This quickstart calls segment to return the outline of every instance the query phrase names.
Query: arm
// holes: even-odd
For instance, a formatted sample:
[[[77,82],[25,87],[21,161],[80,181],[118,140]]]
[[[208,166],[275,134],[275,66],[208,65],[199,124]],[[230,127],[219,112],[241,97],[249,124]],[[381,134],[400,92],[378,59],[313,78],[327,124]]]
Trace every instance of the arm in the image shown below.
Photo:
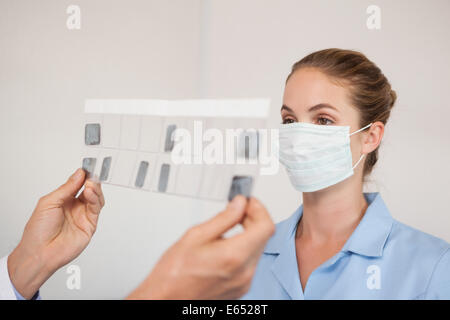
[[[96,229],[100,211],[104,204],[104,199],[100,184],[90,180],[86,180],[86,174],[82,169],[78,169],[66,182],[56,190],[40,199],[34,211],[25,228],[21,241],[7,259],[7,269],[10,281],[19,294],[26,299],[32,298],[47,279],[57,270],[77,257],[86,247],[90,241]],[[77,193],[84,185],[85,189],[77,198]]]

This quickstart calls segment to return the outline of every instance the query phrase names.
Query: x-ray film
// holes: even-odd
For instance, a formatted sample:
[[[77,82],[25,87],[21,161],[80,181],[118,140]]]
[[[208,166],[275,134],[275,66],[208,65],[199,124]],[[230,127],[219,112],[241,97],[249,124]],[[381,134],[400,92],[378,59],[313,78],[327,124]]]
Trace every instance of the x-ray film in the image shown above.
[[[253,178],[250,176],[234,176],[232,180],[232,185],[231,183],[230,191],[228,196],[228,200],[230,201],[237,195],[242,195],[246,197],[250,197],[253,182]]]
[[[86,100],[83,143],[84,147],[82,166],[89,174],[98,176],[102,183],[148,191],[202,199],[224,201],[239,193],[249,197],[254,179],[259,173],[260,164],[258,158],[261,140],[259,130],[267,128],[267,119],[270,101],[266,99],[227,99],[221,100],[203,99],[194,100]]]

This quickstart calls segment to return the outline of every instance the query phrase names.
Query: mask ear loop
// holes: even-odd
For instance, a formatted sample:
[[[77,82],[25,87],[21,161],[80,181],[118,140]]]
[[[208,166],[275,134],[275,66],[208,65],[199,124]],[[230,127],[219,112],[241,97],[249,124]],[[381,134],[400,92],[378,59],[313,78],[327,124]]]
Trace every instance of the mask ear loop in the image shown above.
[[[358,161],[355,163],[356,164],[352,166],[352,170],[356,168],[361,161],[365,155],[366,154],[362,154]]]
[[[354,131],[353,133],[349,134],[349,136],[353,136],[352,135],[362,131],[368,128],[373,124],[371,123],[370,123],[364,127],[359,129],[359,130]]]
[[[354,132],[349,135],[350,136],[357,133],[362,131],[368,128],[373,124],[371,123],[369,123],[369,124],[362,128],[361,128],[358,130]],[[366,154],[362,154],[359,159],[355,164],[355,165],[352,166],[352,170],[358,166],[358,165],[364,157],[365,155]]]

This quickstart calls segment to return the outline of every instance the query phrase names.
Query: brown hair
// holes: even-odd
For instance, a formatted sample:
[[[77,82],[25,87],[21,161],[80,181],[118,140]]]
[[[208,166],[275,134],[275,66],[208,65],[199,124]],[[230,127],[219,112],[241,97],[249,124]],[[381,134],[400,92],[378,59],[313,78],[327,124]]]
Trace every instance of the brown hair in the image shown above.
[[[308,55],[293,65],[291,72],[287,78],[286,83],[296,70],[307,67],[316,68],[339,82],[343,82],[349,86],[349,91],[352,102],[360,112],[361,118],[360,128],[374,122],[379,121],[386,124],[393,106],[397,98],[395,91],[391,89],[390,83],[378,67],[363,54],[356,51],[331,48],[314,52]],[[364,165],[363,176],[370,173],[378,159],[378,146],[375,150],[368,154]]]

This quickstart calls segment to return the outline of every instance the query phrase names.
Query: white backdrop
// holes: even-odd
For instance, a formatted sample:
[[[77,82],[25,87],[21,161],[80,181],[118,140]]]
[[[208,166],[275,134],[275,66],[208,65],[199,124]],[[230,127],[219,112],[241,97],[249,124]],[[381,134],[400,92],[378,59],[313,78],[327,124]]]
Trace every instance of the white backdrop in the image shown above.
[[[84,100],[89,98],[110,99],[142,98],[148,99],[268,97],[272,99],[270,125],[280,122],[279,111],[285,79],[293,63],[312,51],[330,47],[337,47],[360,50],[379,65],[390,80],[399,97],[390,120],[380,152],[380,160],[367,188],[380,191],[396,219],[450,241],[450,214],[447,203],[450,196],[450,134],[447,123],[450,118],[450,109],[447,94],[450,83],[450,45],[448,39],[450,2],[446,0],[420,1],[395,1],[213,0],[153,0],[149,1],[89,0],[0,0],[0,145],[2,150],[0,164],[0,256],[8,254],[19,241],[23,228],[39,197],[57,187],[80,163],[83,110]],[[66,286],[66,267],[57,272],[41,289],[44,298],[122,298],[147,274],[162,252],[190,225],[202,221],[222,208],[221,204],[174,197],[109,186],[103,186],[107,204],[102,213],[98,230],[88,248],[72,263],[81,267],[82,290],[69,290]],[[290,215],[302,201],[300,195],[291,188],[285,174],[282,170],[279,175],[259,178],[253,193],[265,203],[275,221],[279,221]],[[66,9],[71,3],[81,7],[81,30],[68,30]],[[373,3],[381,8],[381,30],[368,30],[366,8]]]

